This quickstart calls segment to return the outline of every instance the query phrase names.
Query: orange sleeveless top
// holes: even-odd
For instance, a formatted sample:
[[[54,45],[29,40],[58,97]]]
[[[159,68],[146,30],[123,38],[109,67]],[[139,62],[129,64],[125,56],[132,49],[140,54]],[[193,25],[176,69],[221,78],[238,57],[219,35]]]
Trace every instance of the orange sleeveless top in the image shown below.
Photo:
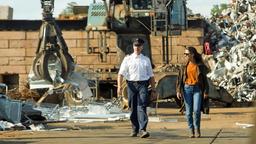
[[[192,85],[193,85],[197,84],[198,80],[198,76],[197,65],[193,63],[189,62],[189,63],[186,70],[187,70],[187,77],[185,81],[185,84]]]

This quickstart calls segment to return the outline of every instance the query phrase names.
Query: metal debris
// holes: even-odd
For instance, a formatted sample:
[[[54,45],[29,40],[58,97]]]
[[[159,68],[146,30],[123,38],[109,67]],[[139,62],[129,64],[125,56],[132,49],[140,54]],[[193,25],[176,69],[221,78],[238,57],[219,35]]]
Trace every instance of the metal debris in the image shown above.
[[[123,112],[122,105],[119,104],[118,100],[106,101],[97,102],[93,100],[87,100],[87,102],[82,105],[72,106],[66,106],[60,107],[56,104],[42,103],[39,105],[35,105],[35,109],[42,111],[42,115],[49,121],[64,121],[83,122],[104,121],[113,121],[129,119],[129,113],[125,112]]]
[[[22,105],[20,101],[15,100],[11,100],[7,97],[4,95],[0,95],[0,119],[3,119],[9,122],[16,124],[21,122],[21,117]]]
[[[7,129],[11,129],[14,125],[15,124],[5,121],[0,121],[0,131],[3,131]]]
[[[45,126],[42,124],[35,125],[37,124],[33,124],[28,127],[33,131],[41,131],[45,129]]]
[[[256,126],[254,124],[242,123],[236,122],[235,124],[240,127],[243,128],[250,128]]]
[[[206,35],[205,42],[209,42],[211,50],[213,57],[209,58],[208,56],[208,63],[211,68],[211,73],[208,74],[208,76],[212,81],[216,87],[220,87],[225,89],[232,96],[239,102],[244,101],[252,101],[256,100],[256,12],[256,0],[237,0],[237,3],[231,3],[228,9],[224,10],[221,15],[215,16],[208,20],[209,25],[206,30],[207,34]],[[209,63],[209,59],[211,59],[211,63]]]

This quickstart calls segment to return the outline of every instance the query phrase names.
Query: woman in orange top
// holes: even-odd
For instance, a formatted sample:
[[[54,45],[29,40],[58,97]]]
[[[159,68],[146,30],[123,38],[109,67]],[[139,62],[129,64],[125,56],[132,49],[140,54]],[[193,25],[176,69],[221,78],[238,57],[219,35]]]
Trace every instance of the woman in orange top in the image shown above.
[[[187,64],[181,70],[178,77],[176,90],[178,99],[184,98],[184,100],[186,111],[186,116],[188,124],[190,135],[188,135],[192,138],[201,136],[200,126],[201,118],[201,107],[203,99],[208,97],[209,88],[206,76],[207,72],[207,68],[204,64],[201,56],[194,47],[188,47],[185,51],[184,53],[186,57],[187,60]],[[193,111],[194,113],[194,119],[193,116]]]

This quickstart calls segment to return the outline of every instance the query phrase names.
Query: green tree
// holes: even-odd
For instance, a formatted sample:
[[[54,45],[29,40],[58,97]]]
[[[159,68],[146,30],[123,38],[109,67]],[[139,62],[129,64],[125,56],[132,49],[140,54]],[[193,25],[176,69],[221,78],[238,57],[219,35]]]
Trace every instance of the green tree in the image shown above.
[[[211,10],[211,16],[215,16],[219,14],[220,10],[218,5],[213,5],[213,8]]]
[[[219,5],[213,5],[213,8],[211,10],[211,16],[213,16],[220,15],[222,11],[228,8],[228,5],[224,3],[223,3]]]

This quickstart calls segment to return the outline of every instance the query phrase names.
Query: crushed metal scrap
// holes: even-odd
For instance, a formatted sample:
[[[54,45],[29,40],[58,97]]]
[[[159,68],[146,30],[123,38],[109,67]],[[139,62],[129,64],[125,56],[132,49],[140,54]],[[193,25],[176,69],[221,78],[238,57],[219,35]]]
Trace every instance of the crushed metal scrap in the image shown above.
[[[58,105],[46,104],[40,106],[36,108],[39,109],[43,112],[43,115],[49,120],[63,121],[63,120],[67,121],[78,122],[83,122],[104,121],[109,121],[124,120],[128,120],[129,116],[129,113],[125,112],[122,111],[122,108],[115,104],[111,102],[90,102],[86,104],[79,106],[68,106],[58,107]],[[111,104],[111,109],[110,107]]]
[[[228,9],[222,11],[221,15],[215,16],[207,20],[208,24],[206,30],[206,34],[204,46],[205,53],[210,54],[204,58],[208,61],[209,66],[211,69],[211,73],[208,74],[208,76],[216,87],[220,88],[224,88],[233,98],[240,102],[245,101],[252,101],[256,100],[256,0],[237,0],[230,4]]]
[[[129,119],[129,113],[123,111],[122,107],[116,102],[117,100],[101,102],[89,101],[83,105],[77,106],[64,106],[60,107],[58,104],[42,103],[39,106],[35,103],[18,101],[16,100],[12,100],[7,97],[0,97],[0,109],[1,107],[0,116],[0,130],[25,130],[29,129],[33,131],[38,131],[46,129],[45,124],[50,123],[65,122],[67,121],[83,123],[85,122],[106,121],[121,121]]]
[[[0,83],[0,130],[4,130],[13,129],[17,130],[18,129],[25,129],[31,125],[37,123],[45,123],[46,119],[46,118],[41,115],[42,114],[41,111],[34,109],[32,105],[28,103],[17,100],[10,99],[7,95],[8,89],[7,85]]]
[[[59,104],[39,103],[41,104],[31,101],[25,101],[27,102],[12,99],[7,96],[7,92],[8,90],[7,85],[0,83],[1,90],[0,97],[0,130],[24,130],[29,129],[35,131],[45,130],[45,124],[49,123],[64,122],[66,121],[79,122],[108,121],[127,120],[129,119],[129,113],[123,112],[121,103],[119,99],[114,99],[111,101],[95,102],[95,100],[91,99],[86,95],[82,94],[82,96],[86,98],[86,102],[79,106],[64,106],[60,107]]]

